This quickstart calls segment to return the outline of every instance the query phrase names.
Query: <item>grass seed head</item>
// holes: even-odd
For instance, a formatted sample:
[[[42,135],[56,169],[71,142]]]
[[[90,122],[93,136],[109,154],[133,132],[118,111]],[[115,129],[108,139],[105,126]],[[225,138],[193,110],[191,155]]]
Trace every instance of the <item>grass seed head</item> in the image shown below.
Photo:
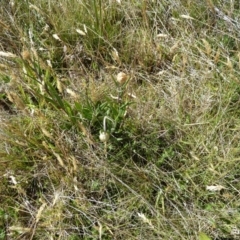
[[[21,55],[24,61],[25,60],[30,60],[31,58],[30,52],[27,50],[23,50],[21,54]]]

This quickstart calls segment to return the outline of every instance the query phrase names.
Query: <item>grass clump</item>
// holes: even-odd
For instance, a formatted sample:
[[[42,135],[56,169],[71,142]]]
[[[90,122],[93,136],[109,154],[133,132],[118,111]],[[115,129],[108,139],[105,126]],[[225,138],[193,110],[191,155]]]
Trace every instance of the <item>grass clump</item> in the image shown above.
[[[1,175],[0,196],[0,239],[209,239],[237,239],[240,231],[239,190],[239,170],[236,166],[239,161],[239,72],[240,64],[238,27],[239,4],[235,1],[146,1],[50,1],[27,1],[4,1],[0,10],[0,119],[0,171]]]

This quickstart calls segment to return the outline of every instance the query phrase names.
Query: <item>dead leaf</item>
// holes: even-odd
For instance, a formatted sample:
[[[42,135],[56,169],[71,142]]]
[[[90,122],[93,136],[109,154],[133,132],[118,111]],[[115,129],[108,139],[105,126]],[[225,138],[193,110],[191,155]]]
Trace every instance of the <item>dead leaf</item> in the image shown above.
[[[207,185],[206,190],[216,192],[217,191],[221,191],[221,190],[226,188],[220,185],[211,185],[213,186],[208,186]]]
[[[188,15],[181,15],[179,16],[185,19],[189,19],[194,20],[194,18]]]

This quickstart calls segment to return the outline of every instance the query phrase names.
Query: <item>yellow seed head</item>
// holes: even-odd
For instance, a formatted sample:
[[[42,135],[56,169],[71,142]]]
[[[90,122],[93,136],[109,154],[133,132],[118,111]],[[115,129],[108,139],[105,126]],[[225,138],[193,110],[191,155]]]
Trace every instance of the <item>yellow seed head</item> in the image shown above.
[[[30,53],[29,51],[25,50],[23,50],[21,54],[24,61],[25,60],[29,60],[31,58]]]

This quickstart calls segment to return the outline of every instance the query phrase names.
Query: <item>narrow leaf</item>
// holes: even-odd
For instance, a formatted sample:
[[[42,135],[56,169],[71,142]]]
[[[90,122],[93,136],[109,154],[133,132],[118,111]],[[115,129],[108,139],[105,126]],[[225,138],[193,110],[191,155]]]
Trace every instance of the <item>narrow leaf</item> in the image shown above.
[[[207,236],[204,232],[200,232],[199,235],[199,240],[213,240],[211,238]]]

